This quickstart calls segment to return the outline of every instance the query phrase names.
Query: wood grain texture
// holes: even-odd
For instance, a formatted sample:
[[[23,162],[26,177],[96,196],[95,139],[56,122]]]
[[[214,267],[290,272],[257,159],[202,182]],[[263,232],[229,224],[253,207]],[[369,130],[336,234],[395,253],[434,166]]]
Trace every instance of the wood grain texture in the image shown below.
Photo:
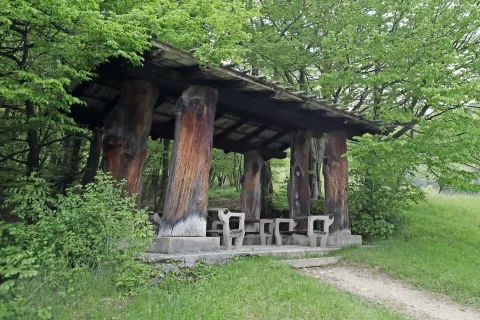
[[[245,213],[246,220],[253,220],[260,219],[261,205],[261,171],[264,164],[264,161],[258,151],[251,150],[244,154],[244,173],[241,179],[241,192],[240,196],[241,204],[241,211]]]
[[[326,146],[323,170],[325,183],[325,215],[333,214],[335,220],[330,228],[330,233],[351,234],[348,210],[348,161],[345,155],[347,151],[347,136],[345,132],[341,131],[335,131],[327,134],[326,141]]]
[[[319,138],[312,138],[310,144],[310,150],[309,171],[310,191],[312,200],[316,200],[322,198],[322,180],[321,171],[325,150],[325,136],[323,135]],[[321,214],[316,212],[315,214]]]
[[[288,194],[289,212],[290,218],[294,218],[302,216],[306,216],[310,215],[310,197],[309,174],[309,163],[310,141],[312,133],[308,131],[291,132],[291,144],[290,179],[288,186]]]
[[[206,236],[206,222],[209,172],[211,161],[213,130],[217,99],[217,90],[203,86],[191,86],[185,91],[177,102],[175,136],[169,179],[162,220],[159,229],[159,236]]]
[[[147,151],[147,140],[151,127],[153,110],[158,94],[158,90],[156,85],[150,82],[143,80],[130,80],[122,83],[119,101],[117,105],[108,115],[104,125],[105,133],[103,141],[103,157],[102,162],[103,170],[111,173],[116,180],[127,179],[126,191],[130,194],[139,193],[142,173],[145,158]]]

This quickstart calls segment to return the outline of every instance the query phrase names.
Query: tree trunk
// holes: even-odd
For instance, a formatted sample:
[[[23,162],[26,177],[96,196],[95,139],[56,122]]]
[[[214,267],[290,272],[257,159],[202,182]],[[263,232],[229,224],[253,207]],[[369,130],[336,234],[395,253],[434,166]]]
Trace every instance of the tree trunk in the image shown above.
[[[309,168],[309,179],[311,199],[316,200],[322,198],[322,181],[320,172],[323,161],[325,150],[325,138],[324,136],[320,138],[312,138],[311,141],[310,153]]]
[[[26,112],[27,122],[30,127],[27,131],[27,141],[29,148],[27,159],[27,174],[34,172],[38,172],[40,169],[40,155],[42,147],[41,148],[41,143],[37,129],[35,129],[31,123],[28,123],[30,119],[36,116],[35,112],[35,108],[32,102],[26,102]]]
[[[204,237],[206,233],[206,223],[209,173],[211,162],[214,122],[217,98],[217,90],[203,86],[192,86],[183,92],[183,96],[177,101],[174,147],[163,216],[160,225],[158,236],[199,236]]]
[[[92,130],[93,132],[93,136],[90,141],[89,155],[88,156],[85,168],[85,172],[82,179],[82,184],[85,185],[89,183],[94,181],[94,178],[99,167],[102,145],[103,131],[101,127],[96,127]]]
[[[246,220],[255,220],[260,218],[261,204],[261,170],[264,162],[259,152],[252,150],[244,153],[244,173],[240,181],[241,185],[241,192],[240,196],[241,204],[241,211],[245,213]]]
[[[334,216],[334,221],[330,228],[331,233],[351,234],[348,210],[348,165],[347,158],[342,156],[347,152],[347,143],[346,133],[342,131],[335,131],[327,134],[326,143],[326,148],[323,168],[325,184],[325,214]]]
[[[72,185],[76,178],[79,173],[80,162],[82,158],[81,150],[83,142],[83,138],[76,134],[72,134],[66,142],[66,154],[64,158],[63,164],[67,169],[63,179],[62,188],[62,194],[65,189]]]
[[[116,180],[127,179],[126,191],[130,194],[136,194],[140,192],[141,177],[145,158],[147,151],[147,141],[151,126],[153,111],[158,95],[158,90],[155,84],[142,80],[130,80],[122,83],[119,103],[109,114],[105,122],[105,134],[103,142],[103,170],[111,173]],[[137,199],[141,198],[139,194]]]
[[[271,207],[273,192],[272,176],[270,164],[270,161],[266,161],[262,167],[261,174],[261,218],[272,218],[271,211]]]
[[[288,198],[290,217],[292,218],[310,215],[310,198],[309,175],[309,156],[311,132],[298,131],[291,133],[291,149],[290,172],[290,180],[288,186]]]
[[[167,194],[167,188],[169,176],[169,167],[170,157],[169,159],[170,140],[168,139],[164,139],[163,142],[162,165],[162,171],[160,183],[160,192],[159,199],[156,206],[158,209],[163,210],[165,202],[166,192]]]

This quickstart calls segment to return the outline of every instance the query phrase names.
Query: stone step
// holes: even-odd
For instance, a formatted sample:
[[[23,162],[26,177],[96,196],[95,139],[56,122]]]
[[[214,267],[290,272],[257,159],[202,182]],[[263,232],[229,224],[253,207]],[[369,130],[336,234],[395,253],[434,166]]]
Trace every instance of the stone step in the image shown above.
[[[309,258],[303,259],[286,260],[282,260],[281,262],[289,264],[291,266],[296,269],[301,268],[319,267],[323,266],[332,265],[337,263],[343,258],[339,256],[335,256],[333,257]]]
[[[316,247],[294,246],[293,245],[279,246],[250,246],[246,245],[239,249],[228,250],[222,250],[215,252],[204,252],[185,254],[171,254],[149,253],[143,254],[143,258],[149,263],[158,264],[164,263],[170,261],[175,261],[186,266],[192,266],[197,262],[202,262],[206,264],[223,264],[234,259],[235,256],[273,256],[285,258],[291,258],[302,257],[312,255],[324,255],[339,249],[330,247],[326,248]]]

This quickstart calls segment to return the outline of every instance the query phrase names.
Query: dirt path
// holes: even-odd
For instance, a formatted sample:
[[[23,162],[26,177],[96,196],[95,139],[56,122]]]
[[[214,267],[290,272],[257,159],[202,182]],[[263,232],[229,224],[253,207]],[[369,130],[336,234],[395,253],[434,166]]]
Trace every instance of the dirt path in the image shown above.
[[[318,279],[332,284],[338,288],[388,306],[415,319],[464,320],[480,320],[480,310],[460,305],[443,296],[416,289],[398,280],[394,280],[384,274],[371,272],[366,269],[343,266],[331,266],[333,267],[319,268],[298,269],[300,272],[314,277]]]

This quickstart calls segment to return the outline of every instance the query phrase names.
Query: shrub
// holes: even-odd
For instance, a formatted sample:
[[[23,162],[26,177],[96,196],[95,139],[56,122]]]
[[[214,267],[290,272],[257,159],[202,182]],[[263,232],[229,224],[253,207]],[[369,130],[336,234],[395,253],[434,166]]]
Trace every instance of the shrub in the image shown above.
[[[366,236],[376,236],[387,237],[405,223],[402,213],[410,207],[412,203],[424,199],[424,192],[412,184],[412,179],[417,168],[414,161],[408,156],[408,150],[402,147],[402,141],[388,142],[382,142],[379,137],[367,136],[358,139],[360,143],[352,145],[350,156],[350,188],[349,204],[352,232]]]
[[[123,191],[124,183],[116,183],[108,174],[98,173],[94,183],[83,186],[76,186],[67,190],[66,194],[51,198],[47,183],[35,176],[23,180],[16,188],[9,190],[10,196],[6,202],[10,207],[14,207],[13,213],[20,218],[21,222],[0,224],[0,300],[15,300],[15,288],[19,280],[36,276],[40,269],[51,275],[51,279],[70,276],[73,270],[96,268],[100,266],[113,267],[119,270],[131,270],[134,255],[142,252],[151,241],[153,231],[148,221],[148,213],[144,210],[136,209],[135,196],[126,196]]]

